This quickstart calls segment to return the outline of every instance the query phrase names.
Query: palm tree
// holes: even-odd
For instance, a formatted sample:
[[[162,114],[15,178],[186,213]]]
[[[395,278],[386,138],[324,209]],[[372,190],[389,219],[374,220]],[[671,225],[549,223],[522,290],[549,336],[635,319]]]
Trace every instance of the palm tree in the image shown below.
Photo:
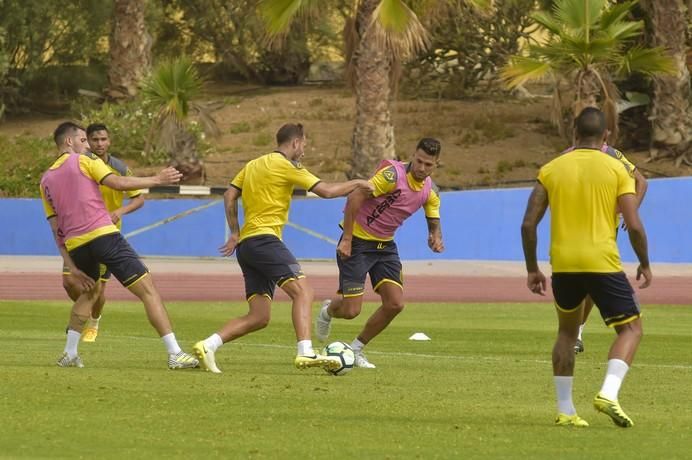
[[[189,58],[183,57],[177,59],[160,63],[145,80],[142,87],[142,93],[145,103],[155,108],[156,112],[145,150],[148,155],[154,147],[165,151],[171,159],[170,163],[183,173],[183,181],[188,183],[194,181],[204,182],[205,175],[204,166],[197,147],[197,138],[191,129],[190,120],[192,114],[196,115],[206,133],[216,137],[219,132],[216,122],[211,115],[212,106],[198,101],[197,99],[203,87],[203,81]]]
[[[108,97],[113,100],[132,99],[137,93],[141,81],[149,71],[151,64],[151,51],[152,39],[148,33],[145,22],[145,14],[146,2],[139,0],[114,0],[113,21],[109,45],[110,62],[108,69],[108,88],[104,91]]]
[[[438,11],[451,1],[395,0],[355,0],[353,17],[347,21],[346,40],[346,57],[352,71],[356,100],[356,117],[352,140],[352,167],[350,177],[362,178],[371,175],[375,167],[383,158],[395,158],[395,139],[391,113],[398,63],[427,45],[427,33],[419,18]],[[297,14],[301,12],[313,16],[325,13],[319,8],[327,8],[335,3],[318,0],[262,0],[261,11],[271,37],[279,37],[286,31]],[[481,9],[489,9],[491,0],[466,0],[471,4]]]
[[[657,156],[676,156],[678,165],[683,162],[692,166],[692,115],[690,81],[690,75],[687,65],[686,29],[689,25],[684,0],[646,0],[642,2],[651,23],[651,36],[653,44],[667,49],[673,57],[675,70],[672,75],[655,77],[653,84],[653,103],[651,112],[652,124],[652,143],[651,156],[654,160]]]
[[[537,80],[548,76],[554,78],[554,111],[553,118],[562,136],[571,140],[571,121],[584,107],[591,106],[601,107],[607,115],[612,143],[617,139],[617,126],[618,116],[616,106],[618,95],[613,80],[638,72],[649,76],[672,71],[672,60],[659,48],[646,48],[632,43],[642,33],[644,25],[642,21],[631,21],[626,19],[636,0],[613,5],[606,0],[555,0],[552,11],[543,10],[533,13],[532,18],[546,34],[546,38],[539,42],[529,44],[526,55],[513,56],[502,71],[502,76],[509,87],[516,87],[528,81]],[[574,93],[570,106],[566,111],[560,91],[560,83],[568,82]]]

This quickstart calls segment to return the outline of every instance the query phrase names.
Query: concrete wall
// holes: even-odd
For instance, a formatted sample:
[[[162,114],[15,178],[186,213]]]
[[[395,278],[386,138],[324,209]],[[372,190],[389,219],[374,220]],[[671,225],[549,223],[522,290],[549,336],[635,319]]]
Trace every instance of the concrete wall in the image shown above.
[[[519,229],[530,188],[447,192],[442,194],[442,224],[446,250],[442,255],[433,254],[427,247],[427,228],[422,211],[411,217],[397,233],[397,242],[403,259],[438,259],[523,260]],[[136,250],[144,255],[197,256],[216,256],[218,247],[225,241],[226,227],[222,201],[192,199],[158,200],[149,198],[142,209],[124,218],[123,234],[138,232],[129,238]],[[688,202],[692,197],[692,178],[651,180],[647,197],[641,210],[649,238],[652,261],[692,263],[692,207]],[[290,216],[291,225],[284,228],[284,240],[298,258],[332,258],[340,232],[338,226],[345,199],[326,200],[306,198],[293,200]],[[39,199],[1,199],[0,204],[0,254],[52,255],[57,253]],[[548,257],[549,221],[548,214],[539,228],[539,258],[545,261]],[[625,232],[620,232],[618,241],[624,261],[636,261]],[[166,223],[161,222],[181,214],[190,213]]]

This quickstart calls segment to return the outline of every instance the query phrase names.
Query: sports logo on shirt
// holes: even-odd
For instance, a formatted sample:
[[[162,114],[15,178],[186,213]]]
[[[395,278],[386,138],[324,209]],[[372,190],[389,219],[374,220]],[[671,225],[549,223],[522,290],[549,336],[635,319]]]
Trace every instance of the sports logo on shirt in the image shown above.
[[[390,167],[383,171],[382,174],[386,181],[390,183],[395,183],[397,179],[397,174],[396,169],[392,166],[390,166]]]

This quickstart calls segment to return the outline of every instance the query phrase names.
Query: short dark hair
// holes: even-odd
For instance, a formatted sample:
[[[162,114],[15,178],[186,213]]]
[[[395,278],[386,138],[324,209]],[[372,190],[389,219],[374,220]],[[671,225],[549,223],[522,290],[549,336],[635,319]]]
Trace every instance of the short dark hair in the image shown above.
[[[417,145],[416,150],[422,150],[427,154],[436,157],[440,155],[441,151],[441,143],[437,139],[431,138],[422,138]]]
[[[57,146],[61,146],[65,141],[68,136],[73,135],[79,130],[83,130],[85,129],[81,126],[71,121],[67,121],[60,124],[55,130],[53,134],[53,138]]]
[[[607,130],[607,124],[605,114],[599,109],[592,107],[587,107],[581,111],[575,120],[575,133],[577,138],[582,140],[587,139],[601,139]]]
[[[104,131],[109,132],[107,127],[103,124],[97,123],[92,123],[87,127],[86,132],[86,133],[88,137],[92,134],[97,131]]]
[[[277,132],[276,137],[277,145],[281,145],[291,141],[296,138],[300,138],[304,137],[304,130],[303,125],[299,123],[296,124],[290,123],[283,125]]]

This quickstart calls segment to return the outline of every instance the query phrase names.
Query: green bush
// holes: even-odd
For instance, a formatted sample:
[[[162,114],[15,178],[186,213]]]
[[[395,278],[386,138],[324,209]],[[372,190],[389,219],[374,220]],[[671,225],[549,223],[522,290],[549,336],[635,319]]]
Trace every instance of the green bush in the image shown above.
[[[57,152],[53,143],[50,139],[24,135],[9,138],[5,136],[0,136],[0,161],[3,165],[4,172],[0,176],[0,197],[39,197],[39,185],[41,176],[56,158]]]

